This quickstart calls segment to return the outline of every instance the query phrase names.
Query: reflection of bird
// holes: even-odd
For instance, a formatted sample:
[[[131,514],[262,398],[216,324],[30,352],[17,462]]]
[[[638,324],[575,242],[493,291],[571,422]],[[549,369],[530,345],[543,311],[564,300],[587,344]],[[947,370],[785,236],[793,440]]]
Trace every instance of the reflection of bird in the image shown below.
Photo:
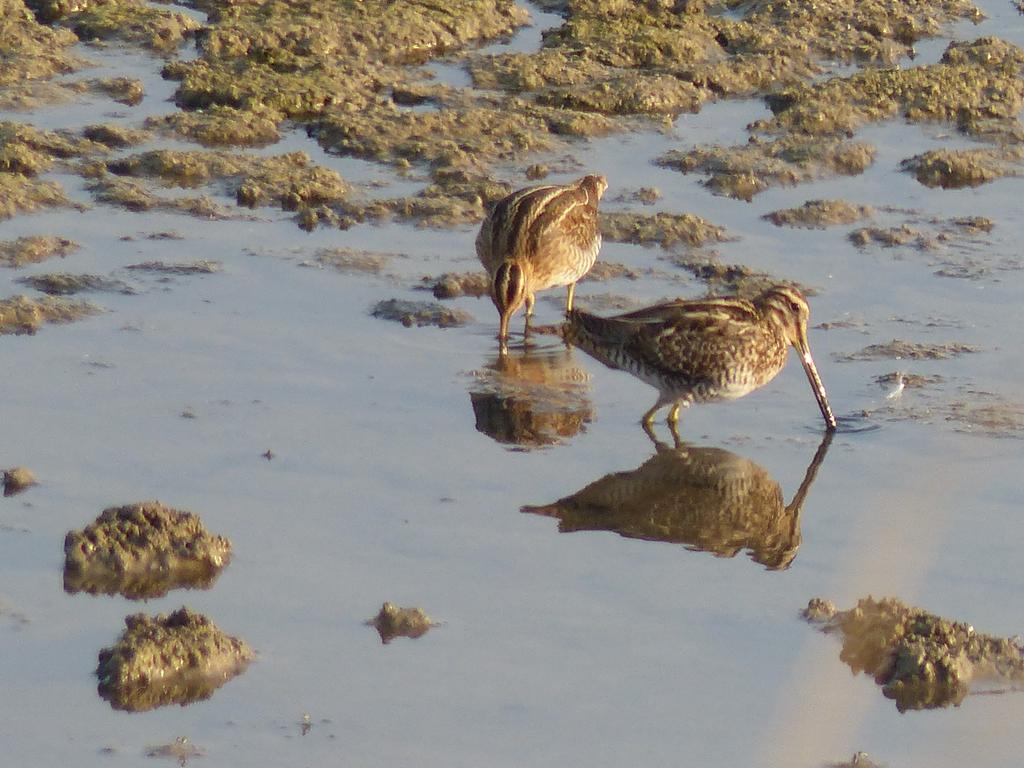
[[[796,348],[829,430],[837,426],[809,349],[806,330],[810,310],[804,296],[794,288],[777,284],[750,301],[738,298],[715,298],[673,301],[604,319],[581,311],[569,311],[563,329],[564,338],[609,366],[627,371],[660,390],[657,402],[644,414],[643,423],[648,429],[658,408],[671,404],[668,420],[674,431],[680,408],[694,403],[741,397],[771,381],[784,366],[789,344]]]
[[[500,316],[499,337],[503,342],[508,338],[508,321],[519,307],[526,303],[527,328],[533,310],[535,292],[557,286],[568,285],[567,310],[572,308],[575,283],[590,270],[595,262],[601,243],[597,220],[598,204],[608,184],[604,176],[588,175],[569,185],[544,185],[519,190],[500,200],[483,222],[476,240],[477,255],[491,278],[491,295]]]
[[[611,530],[627,538],[682,543],[692,550],[713,552],[716,556],[731,557],[746,548],[754,560],[772,570],[789,568],[801,543],[799,519],[803,503],[832,438],[827,432],[789,506],[785,505],[780,486],[763,467],[743,457],[720,448],[678,445],[673,450],[659,443],[656,454],[635,470],[606,475],[574,494],[547,506],[524,506],[521,511],[559,518],[559,531]]]
[[[570,349],[560,346],[556,348],[504,352],[474,374],[475,380],[470,395],[476,420],[476,429],[500,442],[527,448],[553,444],[578,433],[592,420],[593,408],[587,396],[589,376],[575,361]]]

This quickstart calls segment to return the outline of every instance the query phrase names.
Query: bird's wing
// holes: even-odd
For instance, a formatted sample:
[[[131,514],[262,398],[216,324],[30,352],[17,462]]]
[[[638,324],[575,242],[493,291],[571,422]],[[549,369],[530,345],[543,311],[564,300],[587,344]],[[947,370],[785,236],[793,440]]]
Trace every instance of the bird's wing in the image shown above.
[[[737,299],[704,300],[671,302],[631,313],[628,322],[634,324],[634,330],[625,346],[630,354],[652,366],[690,379],[699,371],[713,370],[721,365],[721,360],[732,358],[751,341],[756,339],[761,332],[756,311],[748,301]]]

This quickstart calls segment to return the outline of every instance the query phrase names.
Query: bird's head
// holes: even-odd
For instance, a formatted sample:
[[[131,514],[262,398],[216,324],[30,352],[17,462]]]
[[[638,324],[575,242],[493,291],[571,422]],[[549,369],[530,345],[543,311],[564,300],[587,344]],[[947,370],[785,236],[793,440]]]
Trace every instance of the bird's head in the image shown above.
[[[809,321],[809,305],[801,292],[792,286],[778,285],[767,290],[757,301],[762,310],[790,344],[797,350],[802,365],[813,390],[828,429],[836,428],[836,421],[828,402],[824,387],[812,357],[807,336],[807,325]]]

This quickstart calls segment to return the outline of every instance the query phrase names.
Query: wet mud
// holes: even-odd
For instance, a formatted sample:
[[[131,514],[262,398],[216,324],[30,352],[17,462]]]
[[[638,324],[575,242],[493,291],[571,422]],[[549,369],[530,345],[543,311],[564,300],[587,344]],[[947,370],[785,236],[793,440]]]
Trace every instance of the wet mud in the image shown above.
[[[174,510],[155,501],[105,509],[95,521],[80,531],[70,531],[65,538],[64,588],[67,593],[86,592],[93,594],[120,594],[131,599],[148,599],[162,596],[177,588],[209,589],[230,560],[231,544],[226,538],[209,533],[194,513]]]
[[[45,324],[61,324],[73,322],[98,313],[102,310],[94,304],[57,297],[44,296],[36,300],[22,295],[0,300],[0,336],[8,334],[34,334]]]
[[[871,217],[875,210],[870,206],[852,204],[841,200],[809,200],[799,207],[779,210],[763,215],[763,218],[778,226],[824,229],[831,226],[849,224]]]
[[[8,497],[22,493],[38,483],[36,476],[31,470],[25,467],[14,467],[1,472],[3,496]]]
[[[867,597],[850,610],[839,612],[833,604],[820,598],[812,599],[803,613],[805,619],[827,634],[838,634],[844,644],[839,658],[854,671],[871,675],[887,698],[894,700],[900,712],[961,705],[974,682],[993,681],[1018,684],[1024,680],[1024,651],[1018,638],[998,638],[977,632],[967,623],[948,620],[890,598],[879,600]]]
[[[114,709],[139,712],[176,704],[182,706],[209,698],[218,688],[242,672],[255,657],[253,650],[242,640],[225,634],[208,618],[183,607],[169,614],[160,614],[152,617],[139,613],[125,617],[126,628],[113,646],[100,650],[97,674],[99,679],[98,692]]]
[[[888,359],[933,360],[943,360],[980,351],[976,346],[954,342],[941,344],[913,342],[896,339],[882,344],[873,344],[855,352],[835,356],[836,361],[845,362]]]
[[[366,624],[375,628],[380,635],[383,644],[387,644],[397,637],[419,638],[437,624],[428,617],[422,609],[415,607],[399,607],[389,602],[385,602],[377,615],[372,619],[368,620]]]
[[[50,296],[64,296],[87,292],[104,292],[108,293],[135,294],[136,290],[123,281],[99,275],[90,274],[48,273],[19,278],[17,282],[24,284]]]
[[[34,236],[21,237],[13,241],[0,241],[0,266],[15,268],[44,261],[54,257],[65,258],[80,248],[79,244],[61,237],[40,235]]]
[[[387,299],[379,302],[372,308],[371,313],[376,318],[398,322],[407,327],[436,326],[442,328],[460,327],[474,321],[472,315],[464,310],[452,309],[436,302],[414,301],[395,299]]]

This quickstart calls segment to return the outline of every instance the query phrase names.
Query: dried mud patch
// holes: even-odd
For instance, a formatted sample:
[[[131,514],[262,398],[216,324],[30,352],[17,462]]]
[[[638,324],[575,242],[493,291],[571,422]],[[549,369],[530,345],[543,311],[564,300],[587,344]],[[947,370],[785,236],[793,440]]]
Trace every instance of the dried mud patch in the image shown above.
[[[64,258],[80,248],[79,244],[67,239],[55,236],[25,236],[12,241],[0,241],[0,266],[17,268],[30,264],[38,263],[54,257]]]
[[[827,634],[839,634],[843,644],[840,658],[854,671],[871,675],[887,698],[894,700],[899,711],[939,708],[962,703],[974,681],[993,680],[1019,684],[1024,678],[1024,651],[1018,638],[1003,639],[979,633],[966,623],[947,620],[918,608],[910,607],[893,598],[878,600],[869,597],[860,600],[857,606],[847,611],[837,611],[833,604],[820,598],[813,598],[803,612],[804,618]]]
[[[125,617],[126,628],[114,645],[100,651],[97,675],[99,679],[98,692],[114,709],[138,712],[174,704],[182,706],[208,698],[222,685],[245,670],[255,654],[245,642],[224,633],[208,618],[183,607],[172,613],[150,617],[140,613]]]
[[[226,538],[209,533],[194,513],[171,509],[155,501],[108,508],[103,511],[96,520],[81,531],[70,531],[65,538],[64,589],[70,593],[84,591],[93,594],[121,594],[131,599],[159,598],[175,588],[209,588],[230,560],[231,544]]]

